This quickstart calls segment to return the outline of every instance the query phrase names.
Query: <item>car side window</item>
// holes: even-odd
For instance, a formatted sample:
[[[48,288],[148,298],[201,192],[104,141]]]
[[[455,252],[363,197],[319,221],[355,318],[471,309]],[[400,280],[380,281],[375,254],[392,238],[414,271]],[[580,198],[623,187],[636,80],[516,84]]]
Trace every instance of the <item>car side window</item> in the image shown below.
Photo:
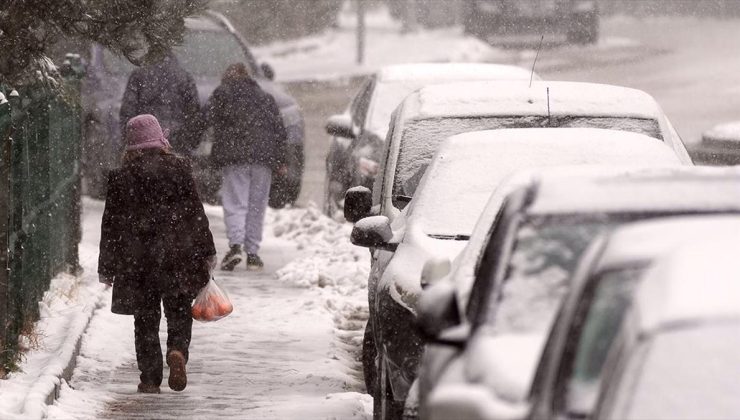
[[[351,113],[353,124],[354,126],[362,128],[364,126],[375,85],[375,78],[370,78],[363,86],[351,105]]]
[[[490,298],[490,295],[495,287],[493,283],[506,247],[508,235],[512,225],[514,217],[519,209],[518,200],[510,198],[504,201],[489,232],[489,241],[484,247],[483,254],[477,266],[475,274],[475,281],[472,287],[468,304],[466,310],[467,319],[474,321],[484,319],[482,312]]]
[[[556,381],[553,403],[554,412],[566,417],[590,417],[596,407],[598,391],[601,384],[603,369],[610,349],[619,331],[625,314],[630,305],[632,293],[642,272],[641,267],[622,270],[615,270],[604,273],[585,290],[577,306],[572,327],[568,333],[566,345]]]

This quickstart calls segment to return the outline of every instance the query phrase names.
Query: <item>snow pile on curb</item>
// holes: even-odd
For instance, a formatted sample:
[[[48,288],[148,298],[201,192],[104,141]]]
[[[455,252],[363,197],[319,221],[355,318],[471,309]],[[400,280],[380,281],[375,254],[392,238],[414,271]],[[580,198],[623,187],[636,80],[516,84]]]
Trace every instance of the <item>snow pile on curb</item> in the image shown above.
[[[325,308],[331,313],[334,319],[337,356],[347,366],[348,372],[356,381],[354,390],[362,390],[364,385],[360,360],[360,354],[365,325],[368,318],[367,297],[367,282],[370,264],[370,256],[368,250],[352,245],[349,240],[352,225],[337,222],[325,216],[312,202],[306,209],[290,209],[268,213],[268,225],[273,226],[274,237],[291,240],[297,244],[302,256],[276,272],[276,276],[280,281],[315,290],[324,301]]]
[[[83,198],[83,236],[80,245],[80,263],[85,271],[85,275],[78,277],[67,274],[61,274],[52,280],[49,288],[39,304],[41,318],[35,325],[33,339],[24,343],[33,348],[25,354],[21,364],[21,371],[10,375],[8,379],[0,381],[0,419],[37,419],[46,417],[49,407],[62,385],[62,377],[70,377],[74,366],[74,361],[79,349],[81,339],[96,309],[103,305],[105,297],[109,296],[104,287],[97,280],[97,264],[100,223],[104,206],[104,202]]]
[[[81,278],[64,273],[52,280],[50,287],[39,304],[41,319],[36,323],[34,343],[28,343],[28,339],[22,340],[33,349],[25,354],[21,372],[11,374],[8,380],[0,381],[0,417],[4,419],[20,418],[25,419],[37,419],[46,417],[48,406],[61,384],[61,377],[71,374],[72,362],[77,352],[80,340],[95,310],[102,304],[103,286],[89,276]]]

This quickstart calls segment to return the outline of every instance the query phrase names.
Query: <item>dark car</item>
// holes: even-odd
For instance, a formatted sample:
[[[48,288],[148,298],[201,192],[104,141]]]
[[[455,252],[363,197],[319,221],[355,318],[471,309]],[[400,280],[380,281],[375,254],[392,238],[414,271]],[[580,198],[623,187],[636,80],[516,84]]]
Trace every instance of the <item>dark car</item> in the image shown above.
[[[464,25],[467,32],[484,39],[513,35],[565,35],[569,43],[590,44],[598,42],[599,30],[598,0],[465,0],[463,4]]]
[[[182,66],[194,77],[202,106],[220,83],[224,71],[231,63],[244,62],[261,87],[274,97],[281,111],[289,136],[288,158],[289,170],[285,176],[274,176],[271,192],[270,205],[277,208],[295,202],[300,192],[304,163],[304,120],[297,102],[273,81],[274,73],[269,64],[259,64],[243,38],[223,16],[214,12],[208,12],[201,17],[186,20],[186,32],[183,44],[175,48],[175,55]],[[88,195],[99,198],[104,196],[107,172],[118,165],[122,148],[119,113],[124,90],[134,65],[96,44],[92,47],[86,78],[83,85],[85,114],[83,166],[85,191]],[[200,146],[190,156],[194,162],[196,181],[204,201],[217,203],[220,185],[220,172],[210,164],[210,151],[212,143],[212,133],[210,129]]]
[[[626,171],[620,174],[621,169],[607,170],[603,169],[590,173],[577,173],[529,175],[529,181],[518,180],[504,200],[490,203],[496,208],[492,223],[482,218],[478,226],[479,237],[471,239],[467,247],[481,245],[471,279],[459,273],[470,271],[459,266],[446,279],[439,282],[424,295],[420,307],[421,324],[429,340],[421,364],[418,385],[420,417],[426,419],[444,418],[462,410],[472,418],[491,418],[487,415],[471,415],[490,403],[512,409],[508,418],[525,418],[529,415],[530,389],[542,347],[562,301],[570,287],[577,261],[594,238],[628,222],[658,218],[703,214],[737,214],[740,210],[740,191],[736,188],[739,172],[701,168],[646,169]],[[516,342],[520,355],[519,371],[507,372],[507,382],[496,381],[503,375],[488,368],[501,365],[500,361],[488,359],[489,350],[501,345],[502,337],[509,343]],[[459,399],[460,392],[479,395],[478,399]],[[450,398],[450,390],[454,391],[456,398]]]

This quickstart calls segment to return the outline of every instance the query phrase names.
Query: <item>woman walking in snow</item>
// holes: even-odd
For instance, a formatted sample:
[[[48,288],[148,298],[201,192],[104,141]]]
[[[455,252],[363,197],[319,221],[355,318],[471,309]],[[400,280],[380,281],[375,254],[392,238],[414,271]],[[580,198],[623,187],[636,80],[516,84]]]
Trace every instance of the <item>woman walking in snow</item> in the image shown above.
[[[163,364],[159,333],[162,303],[167,321],[167,346],[166,361],[170,368],[168,386],[175,391],[182,391],[187,385],[186,368],[192,327],[191,304],[198,291],[206,285],[209,279],[209,272],[216,264],[215,249],[207,218],[197,193],[190,166],[187,161],[171,153],[169,143],[156,118],[147,114],[136,116],[128,121],[125,131],[126,150],[121,168],[113,171],[109,175],[107,196],[102,224],[98,273],[101,282],[113,286],[112,313],[134,315],[135,343],[138,367],[141,372],[138,392],[159,393],[163,375]]]
[[[279,109],[274,99],[251,78],[245,64],[238,63],[230,66],[226,71],[221,84],[213,93],[205,108],[207,122],[214,127],[215,136],[211,157],[214,165],[222,168],[222,183],[221,196],[230,248],[222,261],[221,270],[231,271],[243,260],[245,250],[247,270],[261,270],[264,264],[258,254],[262,236],[265,213],[268,203],[273,170],[284,176],[287,170],[285,162],[287,134]]]

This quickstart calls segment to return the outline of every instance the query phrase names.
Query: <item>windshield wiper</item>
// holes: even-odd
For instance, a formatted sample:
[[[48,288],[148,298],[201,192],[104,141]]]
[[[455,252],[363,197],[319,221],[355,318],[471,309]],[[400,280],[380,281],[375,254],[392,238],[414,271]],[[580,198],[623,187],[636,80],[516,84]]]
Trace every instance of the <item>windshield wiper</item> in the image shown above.
[[[468,241],[470,239],[470,235],[464,235],[460,234],[454,235],[432,234],[429,234],[428,236],[435,239],[446,240],[464,241]]]

